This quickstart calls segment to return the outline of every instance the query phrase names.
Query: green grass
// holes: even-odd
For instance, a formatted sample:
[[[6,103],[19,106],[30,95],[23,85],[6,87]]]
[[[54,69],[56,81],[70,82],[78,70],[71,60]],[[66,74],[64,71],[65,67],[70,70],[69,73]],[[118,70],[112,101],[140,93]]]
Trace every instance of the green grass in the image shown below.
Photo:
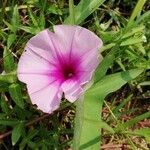
[[[150,112],[149,104],[150,93],[149,89],[150,71],[150,13],[149,9],[150,5],[149,1],[143,0],[134,1],[126,0],[121,1],[117,0],[88,0],[74,1],[75,8],[71,2],[70,4],[65,0],[49,1],[51,0],[38,0],[12,1],[8,0],[0,3],[0,57],[0,69],[1,73],[0,78],[0,149],[9,150],[19,149],[48,150],[67,150],[73,146],[74,150],[83,149],[88,150],[99,150],[100,147],[105,148],[115,149],[123,147],[133,149],[148,150],[150,142],[149,134],[150,128]],[[103,57],[103,60],[96,70],[93,80],[93,85],[85,94],[84,101],[78,101],[75,105],[70,103],[63,99],[60,108],[52,114],[48,115],[36,110],[31,104],[26,90],[26,86],[18,81],[16,77],[16,69],[18,61],[28,40],[34,35],[46,28],[52,30],[53,25],[64,24],[75,24],[83,26],[96,33],[104,41],[104,46],[99,50]]]

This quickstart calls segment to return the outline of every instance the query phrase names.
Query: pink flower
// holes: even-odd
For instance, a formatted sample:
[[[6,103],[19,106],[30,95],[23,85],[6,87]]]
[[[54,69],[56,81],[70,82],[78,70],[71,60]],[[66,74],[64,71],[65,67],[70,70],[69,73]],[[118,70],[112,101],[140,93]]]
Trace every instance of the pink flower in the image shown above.
[[[99,63],[99,55],[98,48],[102,47],[102,42],[95,34],[88,30],[79,26],[62,25],[58,25],[54,27],[54,33],[47,29],[39,33],[35,36],[30,39],[26,45],[25,50],[22,55],[19,61],[18,66],[17,72],[19,80],[27,84],[28,92],[32,103],[37,105],[38,109],[42,110],[42,111],[47,113],[51,113],[59,107],[63,92],[65,97],[68,101],[73,102],[79,98],[84,92],[83,85],[91,80],[92,75]]]

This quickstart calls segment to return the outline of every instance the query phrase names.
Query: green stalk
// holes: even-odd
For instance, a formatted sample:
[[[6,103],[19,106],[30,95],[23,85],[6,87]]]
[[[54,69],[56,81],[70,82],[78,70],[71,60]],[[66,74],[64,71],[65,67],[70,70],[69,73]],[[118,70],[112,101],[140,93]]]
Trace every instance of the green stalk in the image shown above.
[[[74,0],[69,0],[69,9],[70,17],[71,21],[70,19],[70,24],[73,25],[75,24],[75,18],[74,5]]]

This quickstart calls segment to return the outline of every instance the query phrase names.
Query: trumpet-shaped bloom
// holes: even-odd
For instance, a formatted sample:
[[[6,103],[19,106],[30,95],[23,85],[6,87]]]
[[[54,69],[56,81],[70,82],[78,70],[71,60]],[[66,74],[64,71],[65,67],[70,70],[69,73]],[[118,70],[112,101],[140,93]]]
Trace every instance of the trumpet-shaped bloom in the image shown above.
[[[99,63],[99,57],[98,48],[102,47],[102,42],[95,34],[88,30],[79,26],[62,25],[54,26],[54,33],[47,29],[39,33],[35,36],[30,39],[26,45],[25,49],[19,61],[18,66],[17,73],[19,80],[27,84],[27,89],[32,103],[37,105],[38,109],[42,110],[42,111],[47,113],[51,113],[59,107],[62,96],[64,93],[64,96],[68,101],[73,102],[79,98],[84,92],[83,85],[91,80],[92,75]]]

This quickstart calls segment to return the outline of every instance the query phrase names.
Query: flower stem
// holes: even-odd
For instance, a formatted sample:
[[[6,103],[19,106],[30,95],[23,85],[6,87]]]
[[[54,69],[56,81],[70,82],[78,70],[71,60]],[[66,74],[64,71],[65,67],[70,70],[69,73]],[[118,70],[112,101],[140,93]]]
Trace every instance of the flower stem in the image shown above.
[[[70,24],[74,25],[75,23],[75,19],[74,6],[74,0],[69,0],[69,6],[70,20]]]

